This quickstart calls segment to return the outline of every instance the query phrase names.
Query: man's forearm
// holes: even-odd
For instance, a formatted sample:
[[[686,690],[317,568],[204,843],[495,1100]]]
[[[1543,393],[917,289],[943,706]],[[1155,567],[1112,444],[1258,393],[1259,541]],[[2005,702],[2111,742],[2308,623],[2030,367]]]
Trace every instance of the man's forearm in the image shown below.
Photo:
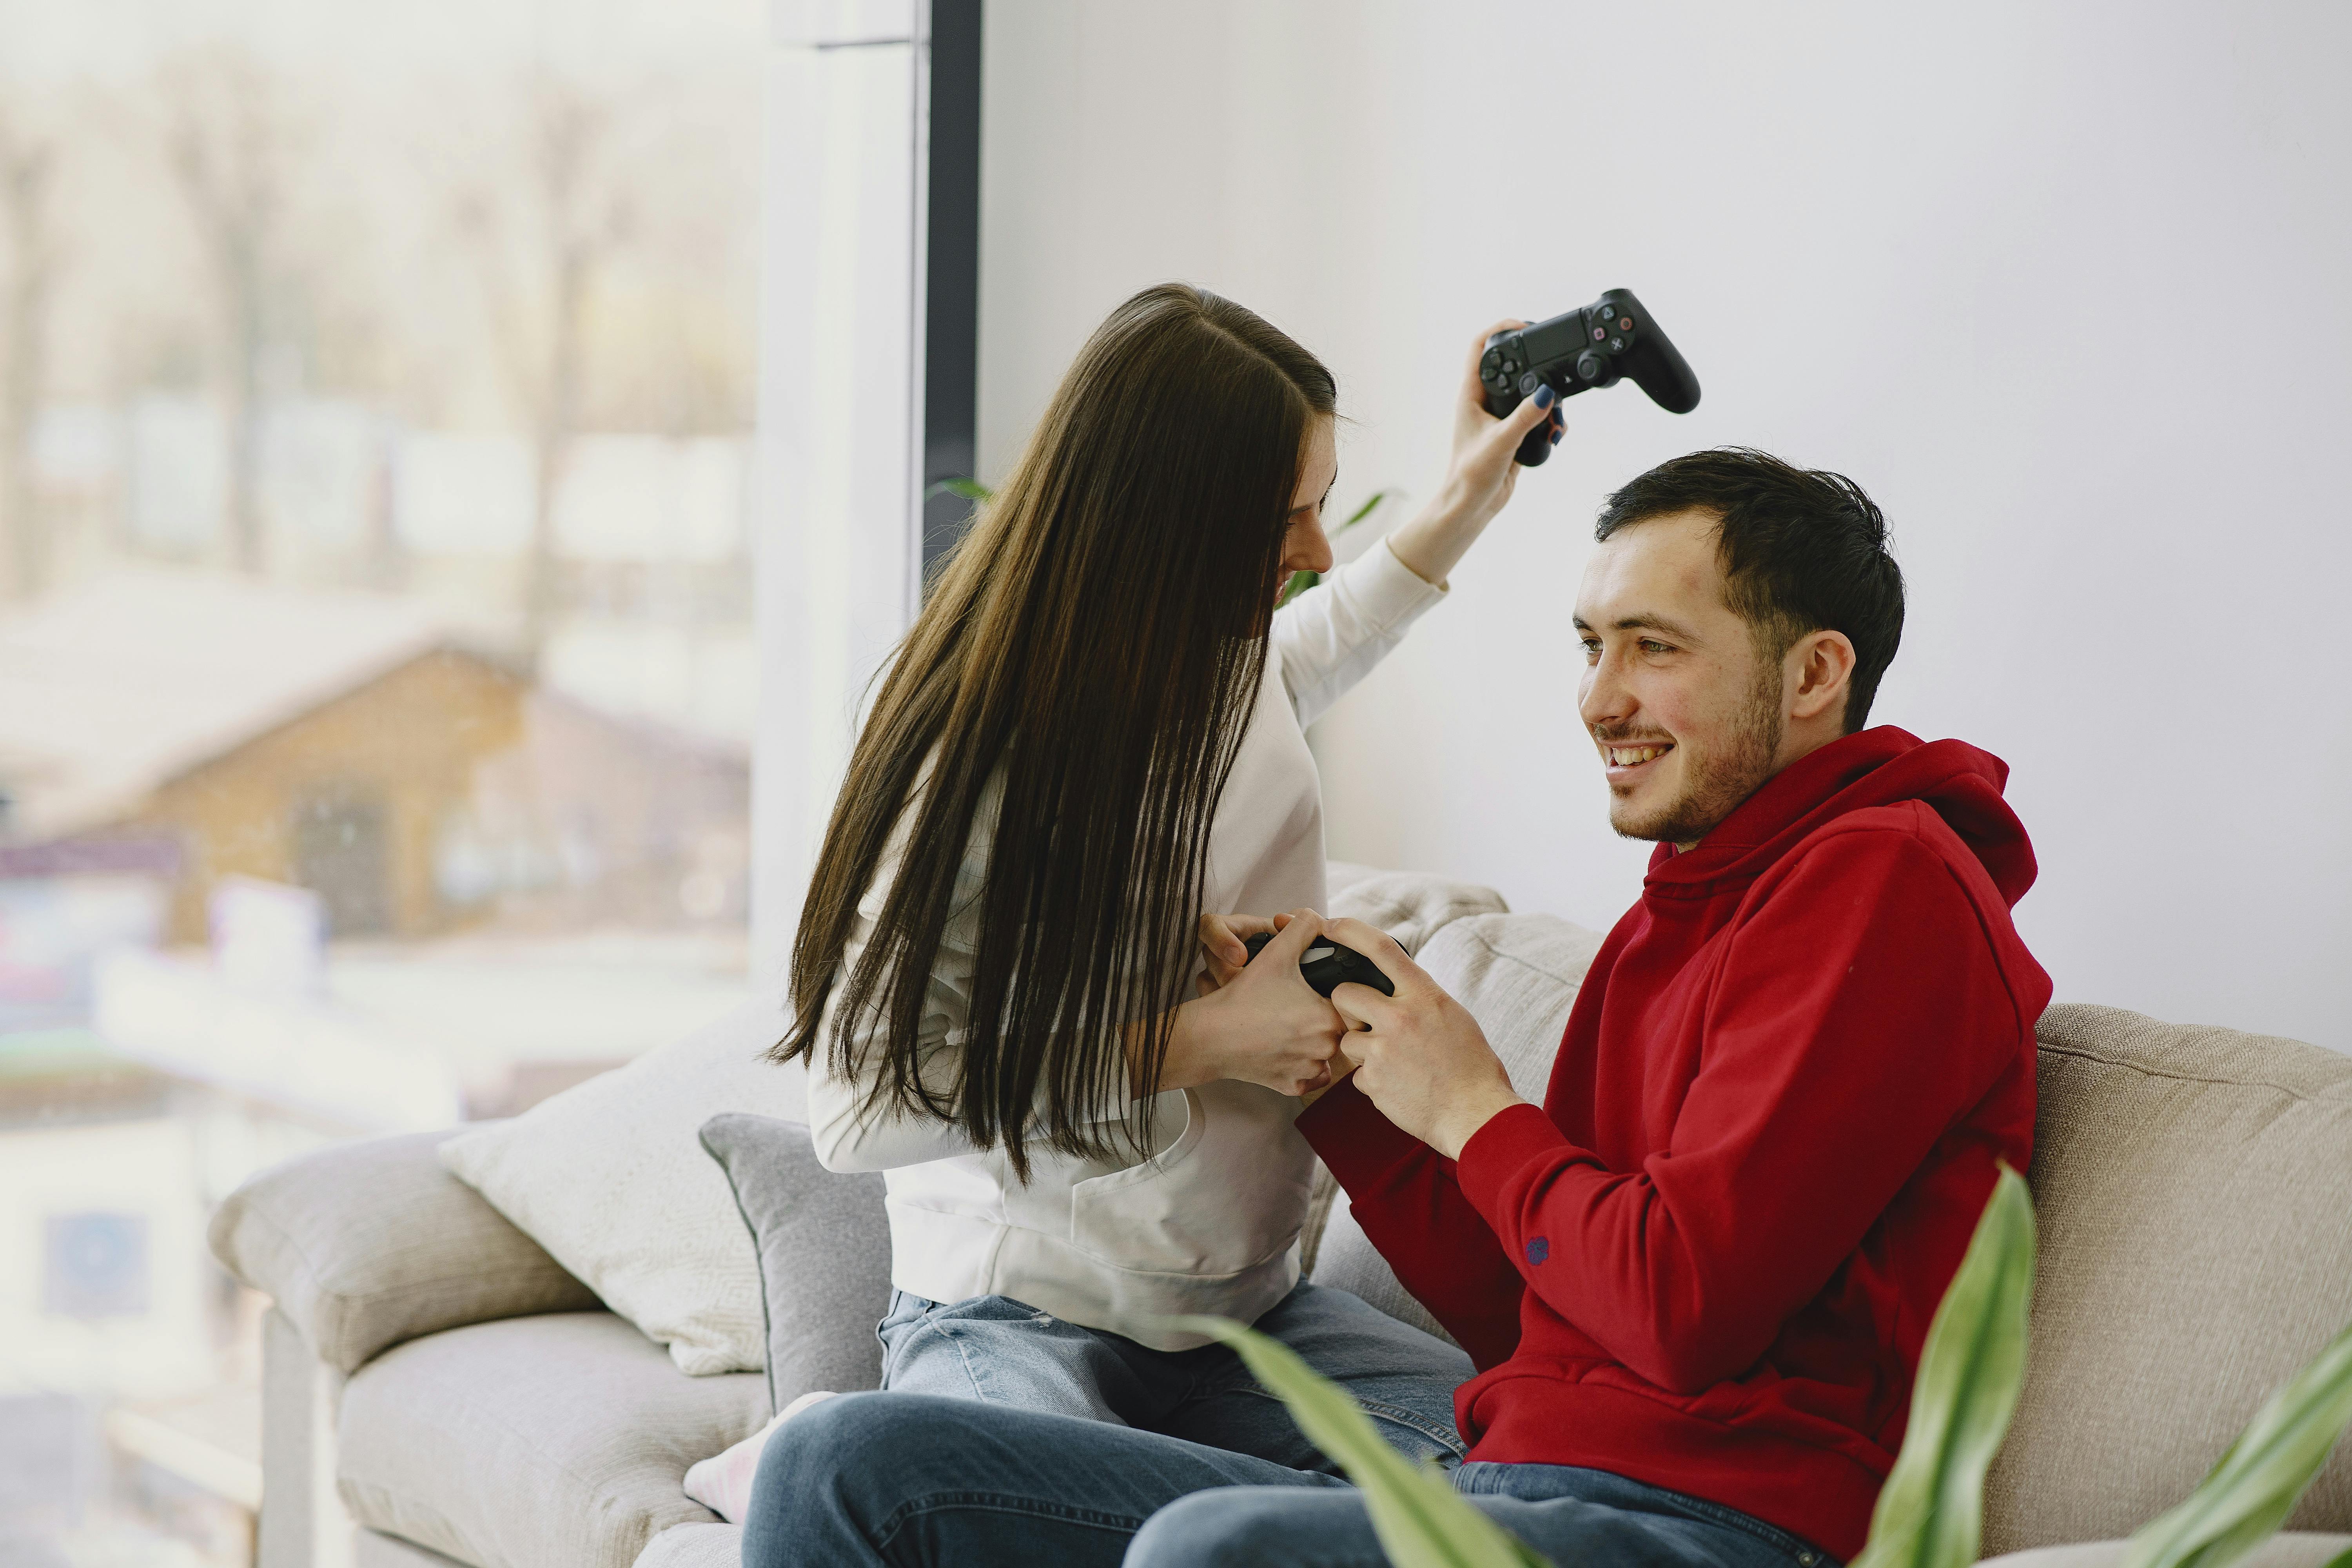
[[[1298,1128],[1347,1192],[1356,1221],[1401,1280],[1484,1369],[1507,1359],[1516,1347],[1523,1282],[1492,1230],[1472,1206],[1434,1150],[1394,1126],[1353,1086],[1342,1081],[1299,1119]]]

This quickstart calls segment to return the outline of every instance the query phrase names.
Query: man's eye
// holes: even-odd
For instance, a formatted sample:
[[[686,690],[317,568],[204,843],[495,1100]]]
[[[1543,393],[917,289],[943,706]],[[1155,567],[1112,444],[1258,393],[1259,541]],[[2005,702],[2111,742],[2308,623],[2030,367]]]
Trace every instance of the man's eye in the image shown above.
[[[1601,651],[1600,642],[1596,639],[1580,639],[1581,646],[1588,659],[1598,659]]]
[[[1664,654],[1673,651],[1671,646],[1651,639],[1643,639],[1640,646],[1646,654]]]

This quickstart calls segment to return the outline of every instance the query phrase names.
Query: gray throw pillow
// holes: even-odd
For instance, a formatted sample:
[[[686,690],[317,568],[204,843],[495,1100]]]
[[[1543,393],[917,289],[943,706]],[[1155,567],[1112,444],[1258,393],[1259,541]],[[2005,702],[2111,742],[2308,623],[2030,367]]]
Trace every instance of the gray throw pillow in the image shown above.
[[[726,1173],[757,1252],[765,1314],[769,1392],[776,1411],[808,1391],[867,1391],[880,1384],[880,1350],[874,1333],[890,1298],[890,1241],[880,1173],[829,1173],[818,1162],[806,1124],[746,1113],[722,1113],[702,1123],[699,1142]]]

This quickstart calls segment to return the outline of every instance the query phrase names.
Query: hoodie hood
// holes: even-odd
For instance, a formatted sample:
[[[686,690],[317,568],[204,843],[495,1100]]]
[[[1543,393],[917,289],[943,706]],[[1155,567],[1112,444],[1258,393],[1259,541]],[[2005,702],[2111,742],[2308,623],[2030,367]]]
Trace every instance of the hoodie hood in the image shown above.
[[[1811,834],[1848,813],[1916,800],[1936,812],[1979,861],[2006,901],[2013,907],[2034,882],[2038,867],[2024,826],[2001,796],[2009,769],[1998,756],[1957,740],[1923,741],[1895,726],[1879,726],[1840,738],[1777,773],[1686,854],[1661,844],[1644,881],[1645,896],[1709,897],[1752,880]]]

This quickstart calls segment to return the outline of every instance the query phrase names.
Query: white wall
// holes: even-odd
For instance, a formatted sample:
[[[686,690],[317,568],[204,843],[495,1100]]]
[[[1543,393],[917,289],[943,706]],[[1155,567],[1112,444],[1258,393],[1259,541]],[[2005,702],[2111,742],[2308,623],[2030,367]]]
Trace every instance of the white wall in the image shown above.
[[[1612,485],[1679,451],[1737,441],[1853,474],[1887,510],[1911,585],[1910,627],[1873,718],[2000,753],[2043,868],[2018,919],[2060,994],[2352,1047],[2352,667],[2342,595],[2352,556],[2344,453],[2352,411],[2352,104],[2337,76],[2352,47],[2352,11],[2326,4],[1861,5],[1222,4],[991,0],[987,47],[982,426],[982,472],[1000,473],[1085,331],[1133,288],[1182,276],[1255,305],[1329,359],[1357,427],[1343,448],[1342,500],[1393,481],[1426,496],[1442,471],[1444,407],[1466,339],[1497,315],[1555,313],[1614,285],[1635,289],[1682,343],[1706,391],[1694,416],[1667,416],[1629,385],[1570,403],[1570,437],[1456,576],[1454,598],[1320,728],[1333,855],[1487,880],[1515,903],[1605,927],[1635,898],[1645,849],[1608,834],[1601,780],[1572,710],[1578,660],[1566,621],[1598,500]]]

